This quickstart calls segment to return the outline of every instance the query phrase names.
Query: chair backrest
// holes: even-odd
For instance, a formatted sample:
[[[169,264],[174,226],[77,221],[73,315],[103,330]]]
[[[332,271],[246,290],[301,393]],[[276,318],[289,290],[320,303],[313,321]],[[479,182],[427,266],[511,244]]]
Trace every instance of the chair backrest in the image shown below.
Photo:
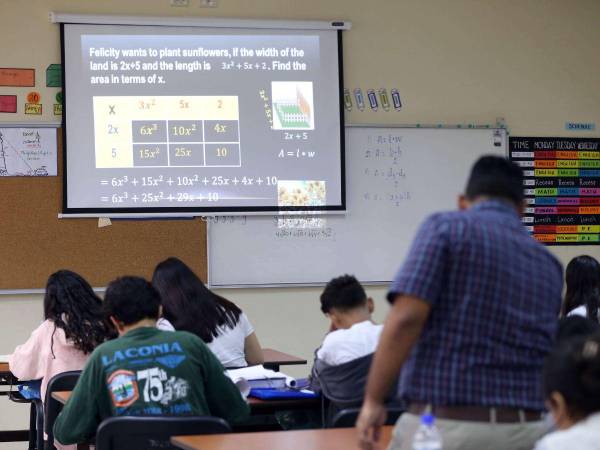
[[[48,448],[53,449],[54,447],[53,427],[57,417],[61,410],[63,405],[52,397],[52,393],[58,391],[69,391],[73,390],[82,372],[78,370],[61,373],[56,375],[48,382],[45,399],[45,416],[44,425],[48,440]]]
[[[348,408],[340,411],[336,414],[331,421],[330,426],[332,428],[345,428],[354,427],[357,419],[360,412],[360,408]],[[385,425],[394,425],[405,410],[399,407],[389,406],[387,408],[387,416]]]
[[[170,443],[170,437],[177,435],[210,434],[229,433],[231,429],[228,423],[223,419],[209,416],[165,417],[154,417],[125,416],[108,418],[101,423],[97,431],[96,440],[96,450],[116,450],[149,449],[157,448],[164,449],[175,449]]]

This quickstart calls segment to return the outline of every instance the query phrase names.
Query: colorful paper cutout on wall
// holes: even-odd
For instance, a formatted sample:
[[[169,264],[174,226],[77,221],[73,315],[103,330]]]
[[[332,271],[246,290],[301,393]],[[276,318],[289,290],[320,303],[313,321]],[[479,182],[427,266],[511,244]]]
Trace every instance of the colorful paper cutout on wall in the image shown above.
[[[31,87],[35,86],[35,69],[9,68],[0,68],[0,86],[17,87]]]

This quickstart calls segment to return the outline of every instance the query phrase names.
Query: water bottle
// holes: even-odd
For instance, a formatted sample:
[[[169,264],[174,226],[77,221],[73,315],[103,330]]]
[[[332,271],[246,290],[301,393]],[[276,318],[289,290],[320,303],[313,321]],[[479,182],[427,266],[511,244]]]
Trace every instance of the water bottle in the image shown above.
[[[440,434],[435,424],[435,418],[432,414],[426,413],[421,416],[421,423],[413,439],[412,448],[414,450],[442,450],[442,442]]]

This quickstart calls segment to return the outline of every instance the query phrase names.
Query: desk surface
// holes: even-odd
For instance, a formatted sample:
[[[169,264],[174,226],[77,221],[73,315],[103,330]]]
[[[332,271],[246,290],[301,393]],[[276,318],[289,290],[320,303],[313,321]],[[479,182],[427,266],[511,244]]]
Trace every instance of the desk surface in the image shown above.
[[[307,364],[307,360],[282,352],[272,349],[267,348],[263,350],[264,360],[265,360],[264,364],[289,365],[298,365]],[[0,374],[10,373],[8,363],[4,362],[0,362]]]
[[[292,365],[298,365],[307,364],[307,360],[291,355],[272,349],[267,348],[263,350],[264,364]]]
[[[254,433],[240,433],[209,435],[181,436],[175,436],[171,438],[172,444],[184,450],[238,450],[242,448],[246,450],[280,449],[291,450],[347,450],[358,449],[355,428],[340,428],[338,429],[326,429],[291,431],[260,432]],[[380,448],[386,448],[391,438],[393,426],[384,426],[380,442]]]

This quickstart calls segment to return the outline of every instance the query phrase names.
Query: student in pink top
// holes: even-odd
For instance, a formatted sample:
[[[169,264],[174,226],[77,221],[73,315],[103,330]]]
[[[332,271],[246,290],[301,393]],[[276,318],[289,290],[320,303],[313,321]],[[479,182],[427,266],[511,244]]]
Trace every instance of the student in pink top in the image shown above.
[[[51,275],[48,280],[44,300],[44,321],[31,335],[27,342],[17,347],[9,359],[10,371],[20,380],[32,380],[41,379],[41,397],[44,401],[48,381],[55,375],[67,371],[83,369],[89,355],[95,347],[105,341],[111,333],[111,328],[104,319],[101,302],[87,282],[76,273],[66,270],[61,270]]]

